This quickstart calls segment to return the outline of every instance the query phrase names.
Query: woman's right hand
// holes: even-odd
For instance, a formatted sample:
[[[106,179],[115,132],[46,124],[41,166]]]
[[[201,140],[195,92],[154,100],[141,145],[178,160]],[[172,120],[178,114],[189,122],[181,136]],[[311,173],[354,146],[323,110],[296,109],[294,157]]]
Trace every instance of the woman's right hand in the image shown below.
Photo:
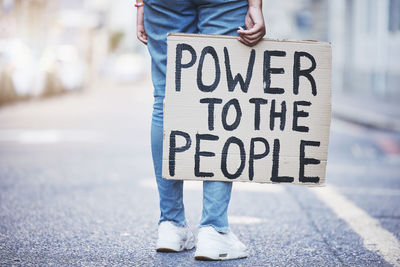
[[[239,35],[238,40],[243,43],[249,46],[253,46],[257,44],[263,37],[266,33],[265,24],[262,12],[262,0],[249,0],[249,6],[248,11],[245,18],[245,23],[246,29],[239,27],[238,33]]]
[[[144,25],[144,7],[142,6],[137,8],[137,37],[140,41],[146,45],[147,45],[148,36],[147,36]]]

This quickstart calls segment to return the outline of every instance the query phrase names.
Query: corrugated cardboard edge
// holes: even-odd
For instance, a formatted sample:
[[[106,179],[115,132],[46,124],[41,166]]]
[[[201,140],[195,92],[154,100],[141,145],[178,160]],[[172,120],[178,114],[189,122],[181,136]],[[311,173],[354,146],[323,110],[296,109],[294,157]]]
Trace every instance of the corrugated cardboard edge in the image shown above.
[[[171,37],[193,37],[208,38],[229,39],[237,39],[237,36],[219,35],[204,34],[184,33],[168,33],[166,38]],[[282,39],[264,38],[260,41],[277,42],[283,42],[298,43],[311,44],[325,45],[331,47],[331,43],[329,42],[323,42],[315,40],[298,40]]]
[[[326,179],[325,179],[320,183],[317,184],[313,183],[304,183],[298,182],[294,183],[274,182],[269,181],[261,182],[257,181],[257,182],[246,180],[233,180],[228,179],[224,180],[214,180],[218,182],[224,181],[222,182],[243,183],[259,184],[270,185],[274,184],[285,185],[303,186],[310,187],[323,187],[327,186]],[[214,181],[207,179],[207,180],[200,178],[192,179],[184,180],[186,179],[171,178],[167,178],[162,176],[162,178],[166,180],[185,181],[197,181],[201,182],[206,181]]]

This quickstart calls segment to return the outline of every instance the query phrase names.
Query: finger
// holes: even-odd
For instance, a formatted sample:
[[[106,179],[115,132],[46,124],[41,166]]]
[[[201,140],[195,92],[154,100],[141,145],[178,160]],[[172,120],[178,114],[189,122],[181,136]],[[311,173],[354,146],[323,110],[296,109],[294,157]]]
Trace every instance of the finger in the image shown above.
[[[236,38],[242,43],[248,46],[251,46],[251,43],[250,43],[246,40],[240,37]]]
[[[264,36],[264,33],[263,32],[259,32],[253,35],[244,35],[240,34],[241,37],[246,39],[253,40],[258,40]]]
[[[250,36],[239,34],[241,38],[248,40],[248,41],[257,40],[261,39],[263,36],[263,34],[261,33],[256,33],[258,34],[250,35]]]
[[[264,36],[265,34],[265,32],[262,28],[261,30],[256,32],[252,34],[249,34],[238,31],[239,35],[243,37],[245,37],[249,39],[257,39]]]
[[[245,37],[249,39],[255,39],[259,38],[259,37],[264,35],[264,32],[262,31],[260,31],[250,35],[245,34],[245,32],[240,26],[237,31],[237,32],[241,37]]]
[[[147,45],[147,39],[146,39],[142,37],[140,41],[144,44]]]
[[[145,44],[147,44],[147,35],[143,32],[141,31],[137,33],[137,37],[139,40],[140,41]]]
[[[245,33],[247,30],[243,29],[242,27],[238,27],[238,28],[237,32],[241,34]]]
[[[241,36],[239,37],[245,41],[248,46],[253,46],[257,44],[261,39],[261,37],[257,39],[249,39],[245,37]]]
[[[240,29],[237,31],[241,34],[246,35],[252,35],[258,32],[262,31],[262,25],[256,24],[255,24],[253,28],[246,30]]]
[[[145,30],[144,30],[142,31],[141,32],[141,33],[144,39],[145,37],[146,41],[148,38],[147,34]]]

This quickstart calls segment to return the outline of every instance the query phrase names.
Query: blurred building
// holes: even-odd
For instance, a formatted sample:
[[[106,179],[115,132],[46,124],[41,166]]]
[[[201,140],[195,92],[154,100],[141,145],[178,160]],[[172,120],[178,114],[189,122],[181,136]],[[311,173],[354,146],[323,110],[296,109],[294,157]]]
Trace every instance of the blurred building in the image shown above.
[[[276,0],[263,0],[263,11],[266,23],[267,31],[267,37],[280,39],[315,40],[325,41],[329,40],[329,19],[329,0],[288,0],[284,1]]]
[[[119,81],[131,82],[141,77],[146,70],[144,47],[140,46],[135,37],[136,10],[131,0],[0,0],[0,104],[26,98],[54,95],[70,91],[78,91],[93,85],[99,77],[105,77]]]
[[[333,47],[334,87],[335,92],[355,94],[373,97],[389,101],[400,101],[400,0],[299,0],[293,1],[265,0],[263,8],[267,25],[267,36],[273,38],[306,39],[311,39],[331,42]]]
[[[267,29],[267,37],[274,38],[328,41],[332,43],[333,77],[333,113],[339,117],[369,125],[391,129],[400,129],[400,0],[288,0],[284,1],[274,0],[264,0],[263,5]]]
[[[337,0],[333,1],[329,1],[330,19],[330,30],[329,38],[333,45],[334,75],[334,89],[346,94],[357,95],[362,99],[367,97],[394,103],[399,103],[400,99],[400,0]]]

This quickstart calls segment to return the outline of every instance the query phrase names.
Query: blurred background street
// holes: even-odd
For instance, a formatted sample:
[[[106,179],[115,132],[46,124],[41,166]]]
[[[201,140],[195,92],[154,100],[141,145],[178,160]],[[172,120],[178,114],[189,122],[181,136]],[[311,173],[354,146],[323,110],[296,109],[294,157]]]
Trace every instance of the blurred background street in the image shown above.
[[[71,266],[125,265],[130,266],[322,266],[400,266],[400,16],[400,0],[294,0],[288,1],[268,0],[263,2],[267,28],[267,38],[312,39],[333,42],[333,115],[327,172],[328,187],[324,188],[310,188],[286,185],[254,185],[235,183],[229,212],[231,228],[250,249],[250,258],[222,263],[193,261],[193,251],[176,254],[156,253],[154,248],[157,234],[158,199],[150,151],[150,126],[152,107],[152,87],[150,79],[150,59],[146,50],[135,38],[135,11],[132,1],[124,0],[109,1],[105,0],[0,0],[0,265]],[[195,232],[201,214],[202,186],[200,182],[186,182],[184,192],[187,217]]]

